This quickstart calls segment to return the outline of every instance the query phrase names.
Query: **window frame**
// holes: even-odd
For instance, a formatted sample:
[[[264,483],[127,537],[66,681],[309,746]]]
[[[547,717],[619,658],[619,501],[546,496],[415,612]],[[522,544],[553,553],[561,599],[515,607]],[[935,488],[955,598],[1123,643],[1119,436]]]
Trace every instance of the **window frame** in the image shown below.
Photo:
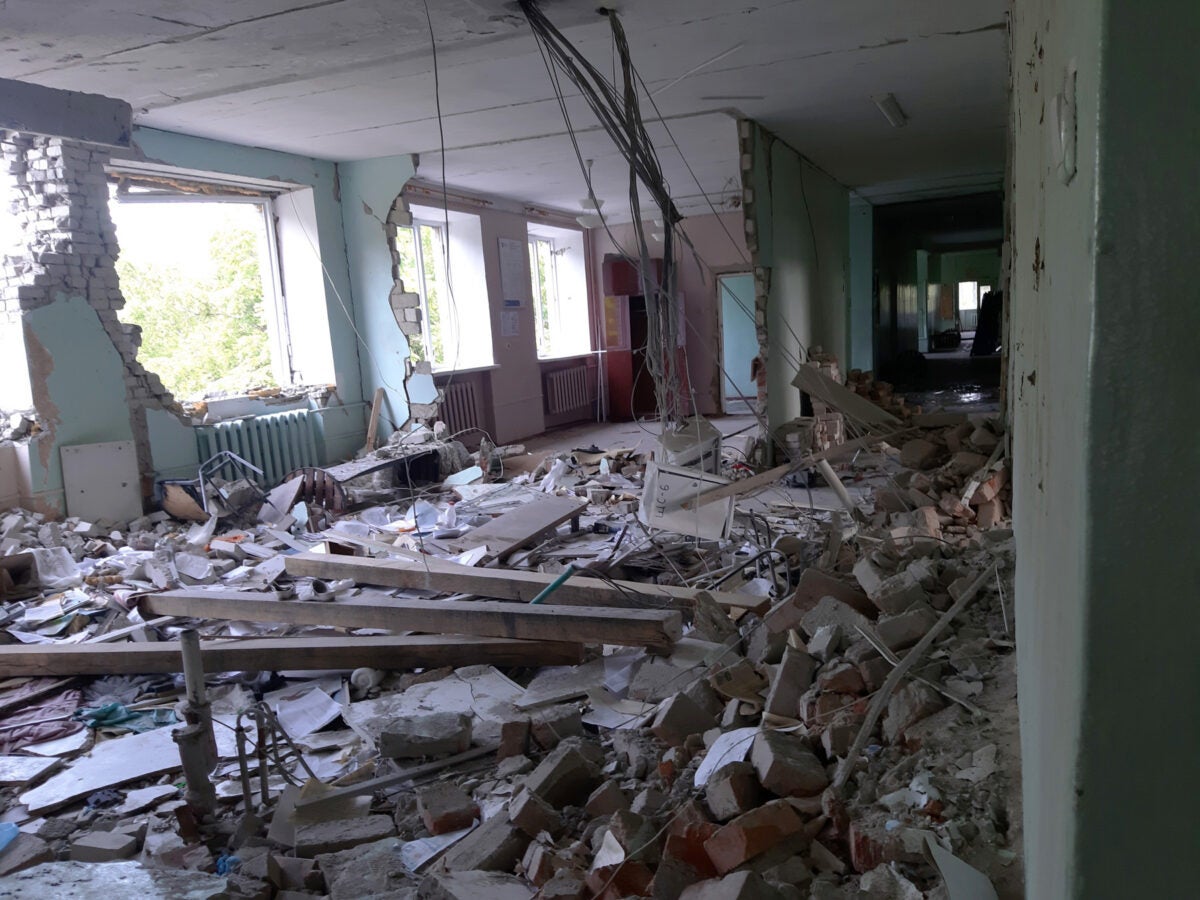
[[[267,324],[272,366],[276,380],[282,388],[298,385],[294,363],[289,312],[280,256],[279,222],[274,203],[282,191],[241,183],[235,179],[208,179],[201,177],[182,177],[169,173],[131,171],[119,165],[106,166],[107,180],[118,188],[115,196],[110,196],[110,202],[154,205],[176,203],[226,203],[258,206],[262,222],[259,253],[260,275],[263,282],[263,304],[267,314]],[[174,189],[147,190],[143,193],[121,193],[120,187],[123,181],[143,187],[152,186],[168,177],[173,179]],[[178,185],[194,186],[195,190],[188,190]]]
[[[561,296],[559,281],[558,262],[554,238],[531,233],[527,240],[531,251],[530,266],[531,282],[535,321],[535,341],[539,361],[560,358],[562,354],[555,354],[549,343],[556,331],[561,327],[562,317],[560,306]],[[538,261],[538,243],[545,244],[549,248],[548,287],[549,294],[545,316],[549,321],[544,321],[542,309],[540,289],[542,280],[535,265]],[[543,345],[543,332],[548,332],[547,343]]]
[[[435,230],[444,253],[434,255],[433,264],[439,286],[445,286],[446,292],[450,290],[445,263],[445,249],[448,238],[446,223],[413,217],[411,224],[400,228],[412,234],[415,267],[417,274],[417,285],[411,286],[405,283],[405,289],[418,294],[422,319],[420,336],[424,359],[430,363],[435,372],[453,371],[453,366],[447,363],[437,364],[430,322],[427,278],[420,229],[426,227]],[[457,335],[457,323],[447,320],[442,323],[443,330],[449,328]],[[446,311],[439,307],[439,313]]]

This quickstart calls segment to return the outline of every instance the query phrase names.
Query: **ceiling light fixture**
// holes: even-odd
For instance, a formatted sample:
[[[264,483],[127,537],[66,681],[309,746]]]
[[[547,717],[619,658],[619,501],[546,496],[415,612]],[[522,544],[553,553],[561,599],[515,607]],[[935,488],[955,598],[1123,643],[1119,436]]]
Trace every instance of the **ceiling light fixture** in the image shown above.
[[[873,96],[872,100],[893,127],[900,128],[906,125],[908,118],[892,93]]]
[[[600,212],[605,200],[595,198],[591,175],[593,160],[589,159],[585,161],[587,173],[586,183],[588,190],[588,196],[579,200],[582,209],[590,211],[576,217],[577,224],[586,229],[597,228],[604,225],[604,219]]]

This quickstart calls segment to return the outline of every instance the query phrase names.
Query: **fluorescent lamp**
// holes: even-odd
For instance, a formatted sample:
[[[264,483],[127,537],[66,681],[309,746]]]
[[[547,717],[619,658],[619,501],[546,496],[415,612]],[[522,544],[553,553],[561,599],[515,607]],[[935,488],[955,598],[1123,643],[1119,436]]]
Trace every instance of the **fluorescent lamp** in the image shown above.
[[[875,104],[893,127],[900,128],[906,125],[908,118],[892,93],[882,94],[871,98]]]

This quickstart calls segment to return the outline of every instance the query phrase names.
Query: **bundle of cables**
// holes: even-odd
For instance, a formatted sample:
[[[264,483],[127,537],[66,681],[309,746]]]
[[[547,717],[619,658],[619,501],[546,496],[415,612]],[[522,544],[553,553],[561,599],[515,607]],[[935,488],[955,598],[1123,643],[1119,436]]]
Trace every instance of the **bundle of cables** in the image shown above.
[[[653,143],[648,135],[641,115],[638,86],[641,81],[633,64],[625,32],[615,11],[607,10],[617,63],[611,80],[580,53],[547,18],[535,0],[520,0],[520,5],[556,81],[559,72],[575,86],[629,165],[629,200],[637,246],[640,278],[647,308],[648,327],[646,366],[654,382],[658,409],[664,420],[680,420],[686,407],[680,361],[676,348],[680,345],[680,317],[675,298],[676,270],[676,227],[681,217],[671,198]],[[651,263],[638,189],[639,180],[652,198],[664,223],[661,278],[656,278]],[[616,68],[620,71],[620,85],[616,85]],[[589,176],[588,193],[594,198]]]

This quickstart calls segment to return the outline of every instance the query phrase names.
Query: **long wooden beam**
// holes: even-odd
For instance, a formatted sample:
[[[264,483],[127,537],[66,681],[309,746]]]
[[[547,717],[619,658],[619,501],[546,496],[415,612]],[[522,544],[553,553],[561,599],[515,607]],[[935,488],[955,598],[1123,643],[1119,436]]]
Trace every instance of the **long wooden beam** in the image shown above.
[[[484,664],[507,666],[573,665],[583,661],[583,650],[580,644],[561,642],[537,642],[465,635],[438,635],[413,637],[379,636],[212,640],[201,643],[206,672],[348,669],[367,667],[391,670]],[[168,673],[183,671],[179,642],[140,642],[119,644],[53,644],[7,645],[0,648],[0,677]]]
[[[395,632],[413,631],[431,634],[463,634],[529,640],[545,640],[667,649],[682,636],[682,615],[676,610],[615,609],[608,607],[559,607],[492,601],[395,600],[366,602],[347,601],[331,603],[277,600],[266,595],[246,592],[183,590],[145,595],[139,600],[143,616],[165,615],[224,620],[383,629]]]
[[[285,564],[288,574],[333,580],[348,578],[362,584],[450,593],[461,593],[528,603],[556,579],[556,575],[504,569],[481,569],[468,567],[429,557],[416,561],[343,556],[308,552],[287,557]],[[600,606],[630,608],[692,608],[696,592],[691,588],[624,581],[606,581],[579,572],[561,585],[545,602],[557,606]],[[752,595],[710,590],[711,597],[724,608],[762,611],[770,607],[769,599]]]

